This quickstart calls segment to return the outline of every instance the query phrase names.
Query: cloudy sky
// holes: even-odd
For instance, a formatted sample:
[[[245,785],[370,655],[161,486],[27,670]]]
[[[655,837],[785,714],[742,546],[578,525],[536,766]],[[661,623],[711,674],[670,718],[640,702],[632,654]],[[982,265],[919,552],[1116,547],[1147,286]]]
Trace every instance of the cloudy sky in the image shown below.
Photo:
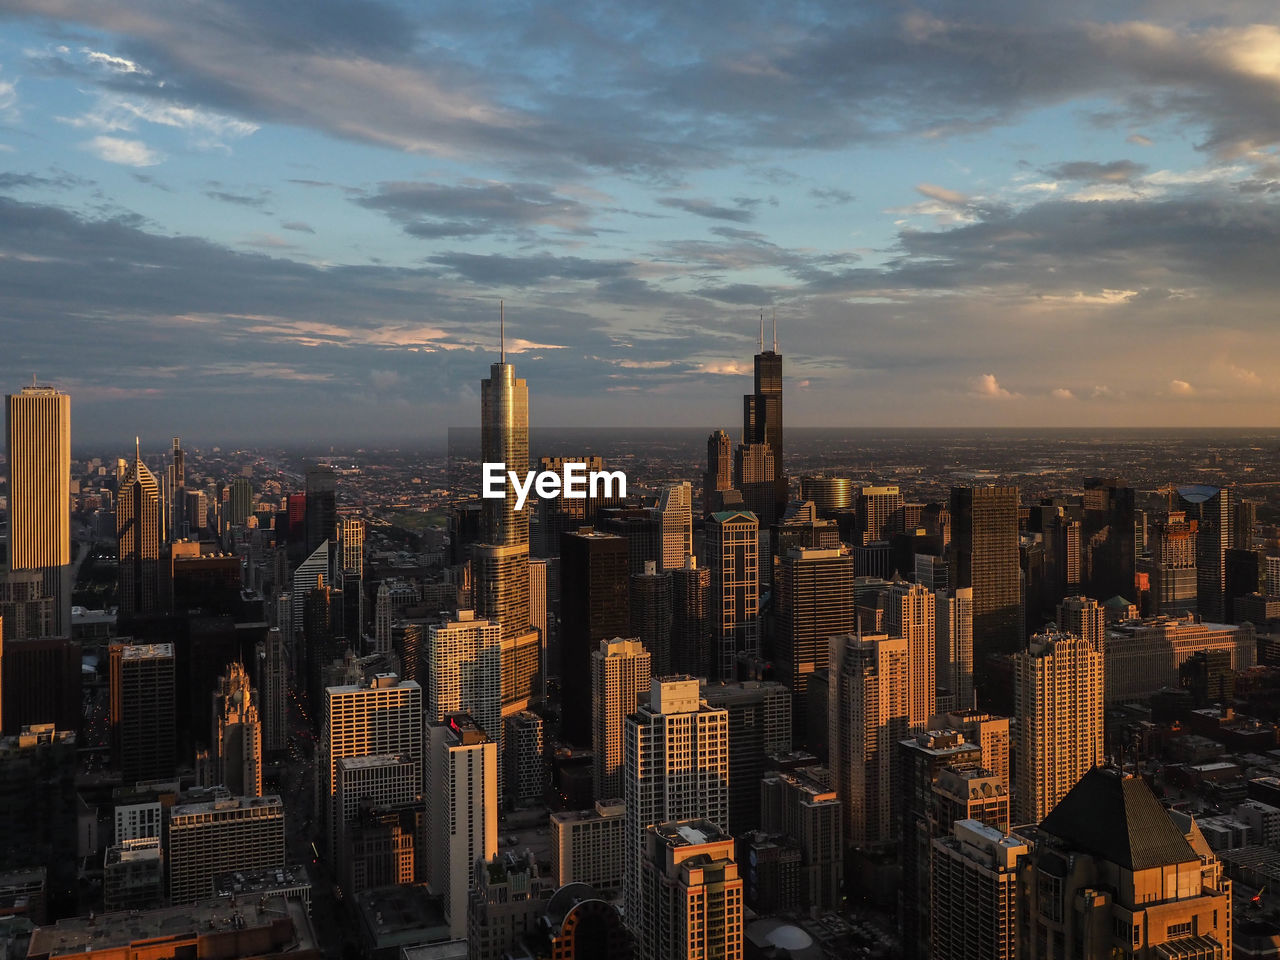
[[[1280,33],[1275,2],[970,0],[964,3],[405,3],[359,0],[0,0],[0,383],[13,390],[35,374],[72,392],[77,443],[181,434],[200,440],[413,440],[478,421],[478,383],[496,353],[498,300],[506,298],[510,355],[530,384],[535,425],[737,424],[761,310],[777,314],[791,425],[1275,425],[1280,354]]]

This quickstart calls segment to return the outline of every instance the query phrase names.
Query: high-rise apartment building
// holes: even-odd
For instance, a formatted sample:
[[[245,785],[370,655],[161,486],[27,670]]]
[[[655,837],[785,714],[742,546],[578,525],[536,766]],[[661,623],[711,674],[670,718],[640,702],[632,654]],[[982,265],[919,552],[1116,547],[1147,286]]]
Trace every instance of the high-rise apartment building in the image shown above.
[[[766,835],[787,837],[801,852],[799,902],[823,910],[838,909],[843,897],[844,855],[842,806],[834,788],[810,775],[816,770],[767,773],[759,783],[761,814],[760,830]]]
[[[909,723],[912,728],[924,728],[936,711],[937,672],[936,651],[936,611],[934,594],[923,585],[897,581],[889,585],[885,599],[885,631],[891,635],[903,637],[907,642],[909,661]]]
[[[622,890],[627,847],[624,830],[624,804],[621,798],[596,802],[593,809],[553,812],[550,817],[553,880],[558,887],[580,883],[589,885],[603,891],[617,891]]]
[[[231,872],[284,867],[286,863],[285,840],[286,836],[284,804],[279,796],[235,797],[223,791],[208,800],[175,804],[165,817],[164,840],[169,878],[169,902],[174,905],[192,903],[215,896],[214,881],[219,875]]]
[[[544,802],[547,782],[545,752],[546,739],[543,718],[532,711],[522,711],[503,718],[504,735],[501,759],[503,766],[505,796],[510,803],[518,807],[534,806]]]
[[[793,730],[803,731],[807,722],[809,681],[814,672],[828,666],[829,637],[853,632],[857,629],[856,608],[853,591],[854,571],[853,559],[839,549],[793,548],[781,557],[774,585],[774,650],[779,678],[792,690]]]
[[[1057,607],[1057,625],[1060,631],[1069,633],[1084,640],[1095,648],[1101,650],[1105,640],[1105,609],[1095,600],[1082,596],[1066,597]]]
[[[754,392],[744,396],[744,410],[742,440],[743,445],[767,445],[772,455],[772,470],[775,493],[772,510],[767,523],[783,515],[788,499],[788,479],[785,473],[783,431],[783,367],[782,356],[777,350],[776,321],[772,349],[766,349],[761,329],[760,352],[754,356]]]
[[[50,629],[53,636],[69,636],[71,631],[70,464],[70,398],[66,394],[34,384],[6,397],[5,414],[6,459],[8,467],[8,571],[39,571],[44,595],[53,598],[53,622]]]
[[[209,784],[225,786],[234,796],[257,797],[262,795],[262,755],[263,743],[257,692],[251,688],[249,678],[241,663],[231,663],[225,676],[220,677],[213,695],[213,724],[209,753],[213,775]]]
[[[945,713],[935,724],[961,733],[966,742],[978,745],[982,752],[981,766],[1007,787],[1013,787],[1010,776],[1011,720],[1007,717],[996,716],[976,710],[971,709]]]
[[[674,672],[702,676],[712,676],[714,669],[714,650],[712,645],[709,602],[711,578],[710,569],[697,566],[695,557],[689,557],[681,568],[669,572],[671,579],[672,617],[670,649],[671,668]]]
[[[721,429],[709,435],[707,443],[707,469],[704,474],[703,487],[703,511],[705,516],[722,509],[720,501],[721,494],[733,488],[733,451],[732,442],[728,434]]]
[[[1018,823],[1038,823],[1086,772],[1103,761],[1103,716],[1104,694],[1103,652],[1083,639],[1066,633],[1046,633],[1032,636],[1027,649],[1015,654],[1016,794]]]
[[[685,558],[693,555],[692,526],[692,486],[688,481],[663,487],[659,501],[658,511],[661,517],[661,531],[662,541],[660,567],[665,571],[684,567]]]
[[[1024,841],[971,818],[952,823],[948,833],[932,841],[933,858],[929,918],[929,933],[933,960],[1012,960],[1022,954],[1017,951],[1019,904],[1017,884],[1017,869],[1020,861],[1028,855],[1029,845]]]
[[[626,718],[635,711],[649,693],[651,682],[651,656],[639,640],[618,638],[601,642],[591,658],[591,743],[593,754],[593,794],[598,801],[606,801],[624,796],[625,772],[624,738]]]
[[[713,957],[725,960],[740,960],[743,956],[743,882],[734,859],[734,840],[716,824],[704,819],[660,823],[646,830],[644,858],[641,870],[649,911],[638,921],[639,956],[645,960],[669,960],[680,957]]]
[[[1040,960],[1055,957],[1134,957],[1225,958],[1233,955],[1232,884],[1198,826],[1187,816],[1166,812],[1144,781],[1109,767],[1088,770],[1041,821],[1034,846],[1019,862],[1019,938],[1016,957]]]
[[[950,505],[951,527],[951,585],[957,588],[972,588],[976,673],[983,676],[982,659],[988,652],[1009,653],[1018,647],[1021,635],[1020,606],[1021,601],[1018,523],[1019,495],[1017,487],[990,487],[952,488]]]
[[[739,837],[760,827],[760,783],[770,756],[790,753],[792,748],[792,721],[791,692],[784,684],[773,681],[712,681],[702,685],[701,697],[710,707],[726,710],[729,722],[729,803],[726,830]]]
[[[511,956],[524,938],[537,930],[550,898],[555,891],[548,878],[541,873],[537,859],[528,850],[520,857],[513,851],[486,861],[476,861],[469,903],[467,937],[468,957],[472,960],[502,960]]]
[[[136,616],[155,613],[160,609],[160,582],[159,563],[163,532],[160,490],[155,478],[137,454],[122,479],[116,501],[116,532],[118,557],[119,615],[124,621]]]
[[[679,676],[652,680],[649,700],[627,718],[625,748],[625,914],[629,925],[638,930],[656,907],[649,900],[641,875],[648,828],[673,819],[706,819],[722,828],[727,824],[729,787],[728,711],[711,707],[700,699],[698,678]]]
[[[449,713],[468,713],[495,743],[502,744],[501,629],[497,622],[477,618],[472,610],[459,610],[455,620],[447,620],[429,627],[426,652],[427,678],[425,693],[426,715],[429,721],[442,722]]]
[[[236,477],[231,481],[229,503],[229,519],[231,524],[238,525],[244,524],[253,512],[253,492],[250,480],[245,477]]]
[[[174,646],[168,643],[141,645],[114,643],[109,648],[110,680],[110,722],[114,755],[124,783],[168,777],[174,772],[176,759],[175,720],[176,711]]]
[[[400,817],[369,817],[373,811],[406,811],[421,807],[423,798],[420,787],[421,767],[419,760],[410,756],[393,754],[342,757],[336,764],[334,861],[339,875],[345,879],[353,893],[372,885],[371,880],[381,877],[388,882],[411,882],[424,872],[424,866],[416,861],[423,846],[416,824],[411,822],[407,831],[400,830]],[[396,861],[394,869],[381,868],[373,862],[375,844]]]
[[[497,745],[467,714],[451,714],[444,722],[428,724],[427,780],[431,802],[427,804],[427,878],[432,891],[444,898],[444,909],[451,936],[458,940],[466,936],[468,896],[475,881],[473,870],[476,860],[490,861],[497,853],[498,771]]]
[[[591,703],[586,697],[591,685],[591,659],[600,642],[627,635],[629,626],[629,565],[626,539],[583,527],[580,531],[563,535],[561,550],[561,601],[560,633],[562,708],[562,736],[574,745],[584,746],[592,742]]]
[[[938,690],[945,691],[951,710],[968,710],[974,706],[974,682],[973,595],[971,587],[952,590],[939,590],[935,592],[937,679]]]
[[[377,674],[364,683],[326,687],[321,742],[317,767],[318,791],[326,839],[332,851],[336,851],[339,811],[336,802],[338,782],[338,761],[344,758],[380,755],[397,755],[418,764],[420,771],[423,758],[423,707],[422,690],[415,681],[399,679],[395,674]],[[420,772],[416,790],[421,793],[423,786]]]
[[[4,733],[16,736],[24,726],[52,724],[61,730],[78,729],[83,708],[81,700],[81,643],[67,638],[50,636],[23,638],[11,636],[9,618],[3,618],[3,663],[0,669],[0,697]]]
[[[882,635],[840,635],[829,639],[828,737],[831,775],[844,809],[846,842],[856,847],[871,847],[889,843],[897,837],[900,819],[894,802],[898,789],[898,743],[908,734],[910,702],[910,656],[906,640]]]
[[[1149,537],[1151,560],[1151,593],[1153,613],[1176,616],[1198,610],[1198,589],[1197,558],[1198,521],[1188,519],[1186,512],[1170,511],[1165,517],[1159,518],[1151,525]]]
[[[716,512],[706,522],[706,553],[710,576],[710,605],[713,641],[716,651],[716,678],[731,679],[736,675],[738,653],[758,654],[759,550],[758,539],[759,527],[756,517],[749,510]]]
[[[658,571],[656,562],[648,561],[642,574],[633,574],[630,579],[630,624],[629,635],[639,639],[651,655],[654,675],[664,675],[672,672],[671,649],[672,619],[672,575],[670,571]]]

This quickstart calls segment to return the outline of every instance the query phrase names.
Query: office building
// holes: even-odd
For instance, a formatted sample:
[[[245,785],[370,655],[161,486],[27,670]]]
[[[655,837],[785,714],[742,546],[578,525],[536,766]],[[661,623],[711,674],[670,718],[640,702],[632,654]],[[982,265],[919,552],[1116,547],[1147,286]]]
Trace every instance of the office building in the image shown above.
[[[729,803],[726,830],[739,837],[760,827],[760,783],[770,756],[790,753],[792,748],[792,714],[790,689],[778,682],[747,680],[710,682],[702,684],[701,697],[710,707],[727,711],[729,725]]]
[[[54,598],[45,594],[43,575],[38,571],[5,571],[0,568],[0,616],[5,622],[5,636],[8,640],[53,637],[54,610],[55,604]]]
[[[560,556],[561,536],[584,526],[596,526],[601,508],[619,506],[621,498],[614,496],[605,497],[602,490],[592,490],[588,484],[586,497],[570,498],[564,496],[563,488],[554,496],[536,498],[536,523],[532,524],[531,551],[537,557],[546,559]],[[586,476],[606,470],[606,462],[601,456],[571,456],[539,457],[538,473],[551,472],[563,478],[567,464],[581,464]]]
[[[932,840],[950,828],[950,823],[941,824],[935,787],[943,770],[976,770],[981,760],[981,750],[977,745],[966,743],[957,731],[927,730],[898,743],[900,785],[898,791],[902,821],[900,846],[903,871],[903,879],[900,898],[903,955],[910,960],[922,960],[932,955],[928,941],[930,898],[929,892]]]
[[[658,511],[661,518],[661,533],[662,541],[660,567],[664,570],[680,569],[684,566],[685,558],[693,555],[692,524],[692,487],[688,481],[663,487],[659,501]]]
[[[934,594],[923,585],[897,581],[889,585],[885,600],[885,633],[904,638],[907,642],[909,661],[909,723],[912,728],[923,728],[935,713],[937,684],[936,641],[936,611]]]
[[[1026,841],[972,819],[954,822],[947,834],[933,840],[931,897],[928,921],[932,951],[929,956],[938,960],[1012,960],[1021,955],[1017,949],[1019,906],[1017,868],[1030,849]]]
[[[937,683],[939,691],[946,691],[950,710],[967,710],[973,707],[975,698],[973,653],[973,596],[971,587],[952,590],[939,590],[934,594],[936,623]]]
[[[172,441],[171,458],[170,462],[166,467],[166,487],[168,494],[167,505],[168,512],[164,522],[170,542],[185,539],[190,535],[190,528],[185,516],[186,496],[185,454],[179,437],[173,437]]]
[[[552,608],[550,604],[550,562],[544,558],[532,558],[529,565],[530,601],[530,627],[538,631],[540,641],[541,669],[542,681],[545,687],[546,679],[558,666],[558,659],[552,662],[551,655],[550,612]]]
[[[1086,478],[1083,495],[1084,516],[1082,536],[1086,561],[1088,595],[1098,598],[1133,595],[1135,581],[1137,548],[1136,539],[1136,490],[1118,480],[1103,478]]]
[[[413,884],[425,875],[425,858],[422,847],[424,838],[425,807],[420,797],[410,803],[393,805],[376,805],[367,800],[361,803],[353,821],[345,825],[339,864],[344,891],[353,894],[391,886],[404,887]]]
[[[697,566],[696,558],[689,557],[681,568],[669,572],[671,578],[672,616],[670,651],[671,668],[673,672],[708,677],[714,675],[715,663],[712,641],[709,603],[711,576],[709,568]]]
[[[854,539],[854,546],[865,546],[878,542],[888,542],[894,534],[903,531],[903,513],[904,499],[897,485],[863,486],[857,488],[855,499],[856,533]]]
[[[728,711],[713,708],[700,699],[698,679],[686,675],[652,680],[649,700],[626,719],[625,759],[625,914],[628,924],[637,930],[643,918],[651,916],[655,905],[647,901],[641,874],[649,827],[674,819],[706,819],[723,828],[728,819]]]
[[[116,534],[118,557],[119,619],[127,621],[134,617],[157,613],[161,606],[159,564],[163,530],[159,486],[138,453],[124,475],[116,498]]]
[[[225,872],[285,867],[285,812],[280,796],[234,797],[220,791],[212,799],[174,805],[166,815],[164,841],[169,873],[168,897],[171,904],[191,904],[215,895],[214,879]]]
[[[603,532],[623,537],[627,544],[629,574],[635,576],[643,573],[648,563],[660,564],[662,552],[662,518],[657,508],[640,506],[615,506],[599,510],[596,528]]]
[[[517,807],[535,806],[545,801],[547,782],[547,766],[544,754],[546,744],[543,718],[531,711],[522,711],[503,718],[504,732],[502,759],[504,771],[504,793],[509,803]]]
[[[342,758],[387,755],[404,757],[419,766],[418,792],[422,793],[423,729],[423,692],[415,681],[399,679],[395,674],[376,674],[367,681],[326,688],[322,732],[318,762],[319,797],[326,840],[331,851],[336,851],[339,811],[336,802],[338,783],[338,763]]]
[[[45,637],[17,638],[10,634],[10,621],[7,615],[0,619],[0,630],[3,634],[0,662],[0,709],[2,713],[4,734],[17,735],[25,725],[53,724],[59,729],[73,730],[79,728],[83,707],[81,696],[81,644],[66,637]]]
[[[656,561],[648,561],[642,574],[630,576],[630,629],[628,635],[638,638],[651,654],[654,675],[663,675],[671,673],[672,595],[672,574],[668,571],[658,572]]]
[[[754,515],[765,530],[783,515],[776,502],[776,460],[774,452],[767,443],[744,443],[737,446],[734,452],[734,487],[741,495],[743,507]]]
[[[772,350],[765,348],[762,322],[759,353],[754,356],[753,393],[744,396],[742,443],[746,445],[767,445],[772,455],[773,484],[775,492],[772,507],[762,525],[766,526],[784,513],[788,498],[788,479],[785,472],[784,456],[783,407],[783,359],[777,348],[776,323],[775,318]]]
[[[451,714],[444,722],[428,724],[427,781],[432,802],[428,803],[426,820],[428,883],[433,891],[444,898],[445,917],[452,937],[460,939],[466,936],[468,896],[475,880],[473,868],[477,860],[490,861],[497,853],[498,771],[497,744],[466,714]]]
[[[728,434],[721,429],[709,435],[707,443],[707,469],[704,473],[703,488],[703,513],[707,515],[722,509],[721,496],[733,488],[733,453],[732,442]]]
[[[287,724],[288,711],[287,668],[287,654],[285,646],[285,632],[279,627],[268,628],[266,638],[256,645],[256,663],[258,671],[257,688],[259,692],[263,748],[270,753],[286,748],[288,731]]]
[[[1222,958],[1233,955],[1231,882],[1193,819],[1166,811],[1143,780],[1110,768],[1088,770],[1041,821],[1033,848],[1019,863],[1019,885],[1021,889],[1018,956],[1038,960],[1056,956]]]
[[[665,822],[649,828],[645,835],[645,854],[641,871],[649,910],[639,921],[639,955],[646,960],[667,960],[680,957],[714,957],[726,960],[740,960],[743,956],[743,884],[734,857],[734,840],[716,824],[704,819]]]
[[[41,575],[43,595],[53,599],[53,620],[50,631],[53,636],[69,636],[71,627],[70,468],[70,398],[66,394],[34,384],[6,397],[5,416],[6,461],[8,466],[8,572],[35,571]]]
[[[857,627],[853,587],[854,567],[852,558],[838,549],[799,549],[791,549],[781,557],[774,587],[774,651],[778,676],[792,691],[793,730],[803,730],[807,721],[809,681],[814,672],[828,666],[828,641],[830,637],[855,632]]]
[[[791,773],[773,772],[766,774],[759,783],[761,813],[760,830],[764,835],[785,837],[800,853],[799,876],[799,903],[822,910],[839,909],[843,897],[844,855],[842,806],[835,789],[811,775],[822,768],[809,768]]]
[[[536,934],[527,940],[527,952],[521,956],[553,957],[559,960],[593,960],[606,957],[610,960],[633,960],[634,940],[614,906],[602,898],[600,893],[590,886],[574,884],[560,888],[551,898]]]
[[[305,553],[310,556],[321,544],[335,539],[337,530],[336,487],[336,472],[328,465],[319,464],[308,467],[305,477],[306,492],[304,522]]]
[[[716,512],[709,517],[706,524],[705,548],[710,575],[709,603],[713,642],[716,653],[716,679],[731,679],[735,677],[738,654],[758,654],[759,551],[758,538],[759,527],[755,515],[745,510]]]
[[[1198,610],[1197,557],[1198,521],[1188,519],[1184,511],[1170,511],[1165,517],[1157,519],[1150,527],[1151,596],[1153,612],[1164,615],[1177,616]]]
[[[606,893],[623,889],[625,866],[625,807],[621,797],[606,800],[598,800],[592,809],[554,812],[550,815],[552,877],[557,887],[573,884],[587,884]]]
[[[537,930],[551,896],[555,891],[548,878],[542,875],[535,857],[527,850],[522,857],[511,851],[487,861],[476,860],[468,906],[467,947],[469,960],[507,960],[526,938]]]
[[[802,500],[812,501],[821,516],[830,516],[840,511],[846,511],[853,508],[854,485],[852,479],[844,477],[836,477],[821,475],[800,476],[800,495]]]
[[[262,760],[263,740],[256,691],[251,688],[247,673],[239,662],[231,663],[225,676],[219,678],[218,686],[213,694],[213,725],[209,753],[213,774],[205,784],[225,786],[234,796],[257,797],[262,795]]]
[[[1242,671],[1257,664],[1257,639],[1254,627],[1250,623],[1239,626],[1197,622],[1191,618],[1156,617],[1113,624],[1106,632],[1106,641],[1103,647],[1106,703],[1110,704],[1145,699],[1164,687],[1177,687],[1179,683],[1179,667],[1196,652],[1222,652],[1228,655],[1229,670]]]
[[[425,694],[427,720],[441,722],[449,713],[468,713],[495,743],[502,744],[501,629],[497,622],[477,618],[472,610],[459,610],[456,619],[429,626],[426,651],[427,679]]]
[[[343,635],[354,643],[358,643],[364,635],[365,614],[364,603],[364,555],[365,525],[362,519],[355,517],[343,517],[338,521],[337,538],[337,549],[334,556],[335,578],[337,587],[343,591],[344,600],[343,617]],[[383,654],[389,651],[380,650]]]
[[[1104,693],[1103,653],[1086,641],[1066,633],[1046,633],[1032,636],[1027,649],[1015,654],[1016,796],[1017,801],[1016,820],[1020,823],[1038,823],[1085,773],[1103,761],[1103,715]]]
[[[624,739],[626,718],[634,712],[649,693],[652,675],[650,654],[639,640],[616,638],[600,642],[591,659],[591,744],[593,755],[593,793],[598,801],[624,796],[625,758]]]
[[[952,488],[950,505],[951,527],[951,585],[956,588],[972,588],[976,672],[983,676],[982,659],[988,653],[1010,653],[1017,648],[1021,639],[1019,546],[1018,523],[1019,496],[1017,487],[987,487]]]
[[[951,824],[959,820],[976,820],[1001,831],[1007,831],[1012,823],[1011,793],[1006,782],[981,766],[962,765],[941,767],[934,783],[929,818],[932,837],[944,836]]]
[[[109,649],[110,681],[110,722],[114,758],[125,783],[169,777],[174,772],[176,760],[175,720],[176,712],[174,645],[167,643],[140,645],[113,643]]]
[[[1177,488],[1177,505],[1186,512],[1187,519],[1197,521],[1196,547],[1197,610],[1207,620],[1220,623],[1225,621],[1226,555],[1235,545],[1232,536],[1235,529],[1235,507],[1236,497],[1234,488],[1196,484]]]
[[[146,910],[160,905],[165,897],[163,849],[158,838],[152,837],[134,840],[126,840],[106,848],[103,865],[103,911],[109,913],[126,910]]]
[[[906,639],[877,635],[840,635],[829,639],[828,739],[831,775],[843,807],[845,842],[856,847],[874,847],[892,842],[898,837],[900,820],[895,802],[898,786],[899,742],[908,734],[910,702],[909,666],[910,660]]]
[[[412,882],[419,868],[415,855],[420,846],[416,829],[400,830],[399,816],[393,815],[387,823],[380,823],[378,816],[368,816],[375,811],[406,811],[421,807],[423,795],[420,787],[421,767],[419,758],[398,754],[374,754],[365,756],[350,756],[339,759],[336,766],[334,858],[338,874],[346,880],[352,893],[381,883]],[[378,868],[375,847],[385,855],[390,853],[395,862],[395,869]]]
[[[585,746],[591,742],[591,704],[586,695],[591,688],[591,656],[603,641],[626,635],[629,628],[628,565],[627,542],[623,537],[583,528],[576,532],[564,534],[561,547],[561,597],[560,612],[561,690],[567,692],[578,691],[581,695],[562,695],[561,735],[574,745]]]
[[[290,623],[296,634],[302,634],[305,623],[305,611],[308,598],[317,585],[330,585],[330,541],[325,540],[315,548],[295,570],[292,577],[290,594],[291,600]],[[292,644],[298,637],[286,637],[286,643]]]
[[[0,874],[46,866],[46,893],[55,916],[76,908],[77,847],[76,736],[72,731],[55,729],[51,723],[26,727],[14,736],[0,737],[0,837]]]

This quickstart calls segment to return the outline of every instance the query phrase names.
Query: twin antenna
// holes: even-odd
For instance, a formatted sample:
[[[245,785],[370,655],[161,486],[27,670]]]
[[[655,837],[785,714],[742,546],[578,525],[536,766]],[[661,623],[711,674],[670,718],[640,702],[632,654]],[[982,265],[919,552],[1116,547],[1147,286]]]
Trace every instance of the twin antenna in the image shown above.
[[[772,312],[773,342],[772,351],[776,354],[778,349],[776,307]],[[760,330],[758,340],[758,348],[762,353],[764,350],[764,321],[763,312],[761,309],[760,316]]]

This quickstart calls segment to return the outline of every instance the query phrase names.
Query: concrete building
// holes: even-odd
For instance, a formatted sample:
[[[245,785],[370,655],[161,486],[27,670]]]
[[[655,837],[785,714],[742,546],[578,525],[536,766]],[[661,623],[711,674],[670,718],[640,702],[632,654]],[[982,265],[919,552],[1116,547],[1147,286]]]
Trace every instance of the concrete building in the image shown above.
[[[211,774],[205,786],[223,785],[235,796],[257,797],[262,795],[262,730],[259,718],[257,692],[250,687],[249,679],[241,663],[230,664],[227,674],[219,679],[219,685],[213,694],[213,727],[209,754]]]
[[[663,487],[658,508],[661,517],[662,545],[660,567],[664,570],[680,569],[684,567],[685,558],[693,555],[692,526],[692,487],[688,481]]]
[[[713,642],[716,652],[716,677],[721,679],[735,678],[738,653],[758,654],[759,552],[759,525],[754,514],[746,510],[727,510],[713,513],[706,522],[705,549],[710,576],[709,605]]]
[[[497,854],[498,772],[497,745],[472,718],[464,714],[450,714],[444,721],[428,725],[427,780],[431,802],[427,804],[427,879],[432,890],[444,898],[444,914],[454,939],[466,937],[468,896],[475,879],[473,868],[478,859],[488,862]]]
[[[1104,760],[1103,731],[1104,681],[1102,652],[1081,639],[1064,633],[1046,633],[1033,636],[1027,649],[1015,655],[1015,718],[1017,750],[1016,819],[1019,823],[1038,823],[1058,803],[1084,774]]]
[[[702,684],[700,694],[710,707],[726,709],[729,722],[729,801],[727,829],[736,837],[760,827],[760,783],[770,755],[790,753],[792,747],[791,724],[792,719],[791,692],[784,684],[773,681],[742,680]]]
[[[909,725],[914,729],[924,729],[936,711],[937,671],[936,654],[936,611],[934,594],[923,585],[897,581],[889,585],[885,601],[885,630],[890,636],[901,637],[907,641],[909,664]]]
[[[679,676],[652,680],[649,700],[627,718],[625,749],[625,917],[634,930],[651,909],[641,877],[641,867],[646,858],[646,834],[651,826],[671,820],[705,819],[718,826],[727,824],[729,791],[728,711],[714,708],[700,699],[698,678]]]
[[[103,910],[109,913],[124,910],[148,910],[160,906],[165,900],[164,867],[164,855],[157,837],[132,840],[126,840],[106,848],[103,869]]]
[[[113,643],[109,649],[110,679],[110,721],[114,757],[125,783],[168,777],[173,774],[176,761],[175,719],[177,708],[176,698],[174,648],[170,643],[140,645]]]
[[[535,931],[555,890],[548,878],[542,876],[535,857],[528,852],[521,858],[512,853],[497,856],[488,861],[476,860],[468,911],[467,938],[469,960],[506,960],[525,938]]]
[[[1027,856],[1030,847],[1025,841],[971,819],[956,821],[948,834],[932,840],[933,860],[930,907],[928,914],[931,960],[1012,960],[1017,956],[1018,912],[1017,868],[1021,859]]]
[[[593,791],[597,800],[619,797],[624,794],[625,757],[624,740],[626,718],[635,711],[649,692],[651,680],[651,656],[640,640],[617,638],[602,641],[591,657],[591,701],[593,769]]]
[[[937,661],[936,676],[939,691],[944,691],[949,701],[949,710],[969,710],[974,706],[973,592],[971,588],[959,588],[952,590],[938,590],[934,593],[936,622],[935,636]]]
[[[211,800],[178,804],[170,809],[165,819],[164,842],[168,865],[168,897],[171,904],[190,904],[214,895],[214,878],[227,872],[285,866],[285,812],[280,796],[232,797],[224,793]]]
[[[267,632],[266,639],[258,643],[256,648],[258,673],[257,686],[260,701],[259,712],[262,729],[262,742],[264,750],[271,752],[283,750],[287,744],[287,652],[285,644],[286,631],[278,627],[272,627]]]
[[[459,610],[456,619],[429,626],[426,651],[427,679],[424,693],[427,720],[439,722],[450,713],[467,712],[496,744],[502,744],[502,632],[499,622],[477,618],[472,610]]]
[[[844,869],[843,816],[836,791],[804,771],[792,773],[776,772],[767,774],[760,782],[761,832],[767,835],[785,837],[797,847],[800,856],[799,873],[800,903],[822,910],[838,909],[842,901]]]
[[[649,906],[639,923],[639,956],[645,960],[669,960],[673,958],[715,957],[724,960],[740,960],[743,956],[743,883],[734,860],[733,839],[712,822],[704,820],[666,822],[647,828],[641,883],[646,887],[645,901]]]
[[[522,711],[504,718],[504,744],[502,756],[504,779],[504,792],[509,802],[519,807],[544,803],[547,783],[547,766],[545,756],[545,735],[543,718],[531,711]]]
[[[1162,688],[1179,686],[1179,666],[1199,651],[1226,651],[1230,657],[1230,670],[1241,671],[1257,664],[1257,643],[1255,630],[1251,624],[1235,625],[1196,622],[1193,618],[1154,617],[1148,619],[1118,623],[1107,629],[1103,646],[1106,702],[1110,704],[1148,698]]]
[[[625,849],[624,820],[625,806],[619,798],[611,801],[597,801],[592,810],[554,812],[550,816],[552,879],[558,888],[571,884],[586,884],[602,892],[620,891],[624,881]]]

